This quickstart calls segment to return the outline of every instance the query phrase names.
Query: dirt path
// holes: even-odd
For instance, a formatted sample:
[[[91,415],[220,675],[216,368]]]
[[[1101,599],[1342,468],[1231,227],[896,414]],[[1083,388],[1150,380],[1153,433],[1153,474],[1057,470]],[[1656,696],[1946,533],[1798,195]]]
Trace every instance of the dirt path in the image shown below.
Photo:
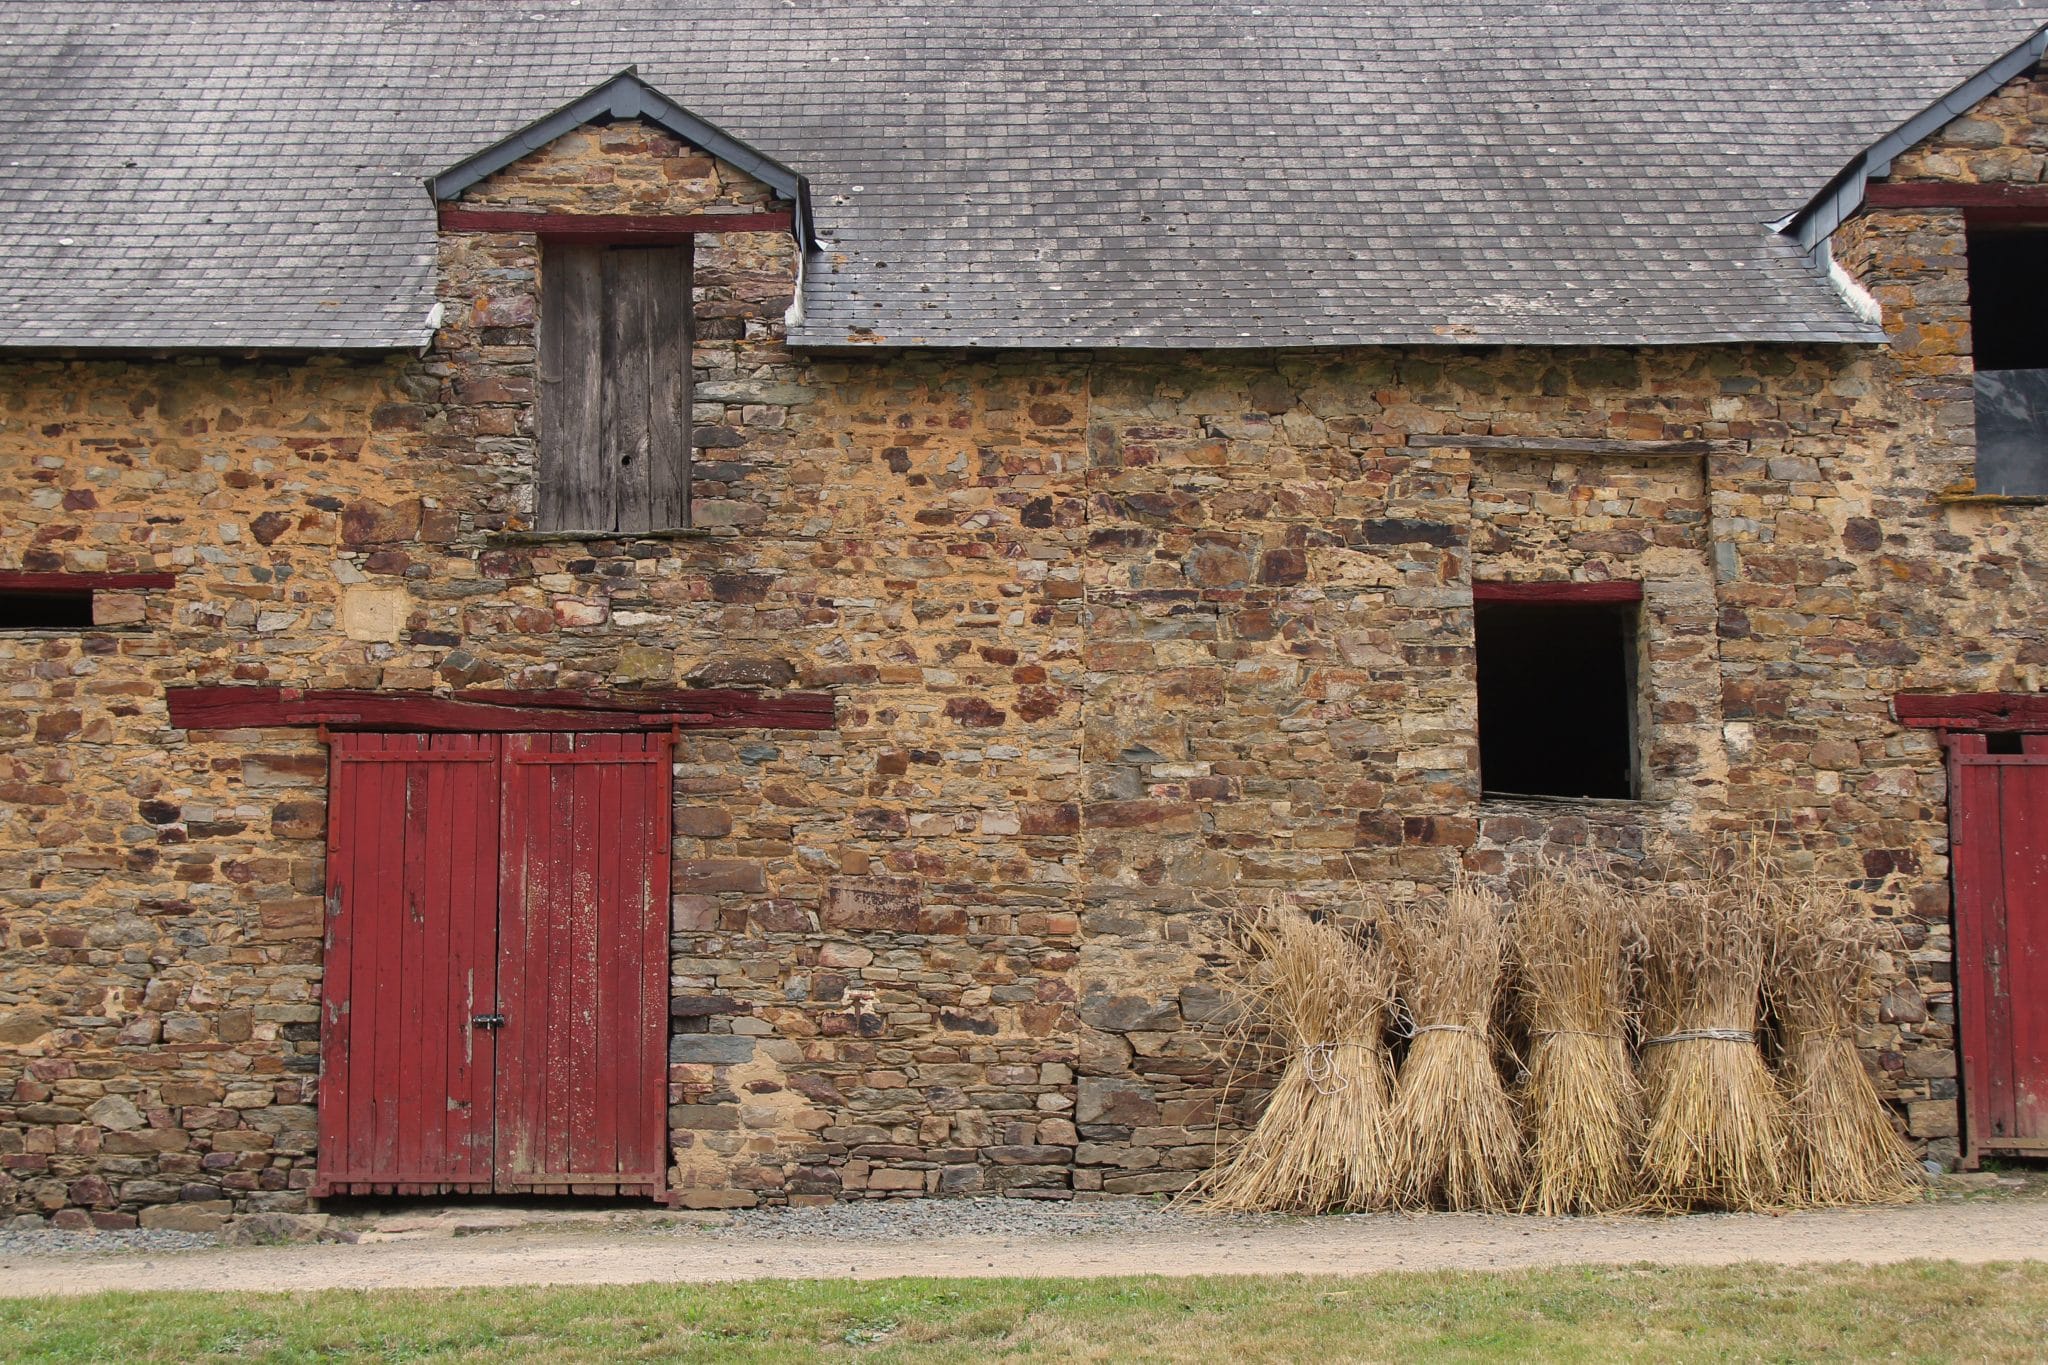
[[[0,1255],[0,1296],[68,1295],[107,1290],[239,1290],[439,1287],[524,1284],[690,1283],[774,1277],[1031,1276],[1365,1273],[1390,1270],[1493,1269],[1583,1263],[1723,1264],[1746,1261],[1797,1263],[1943,1258],[1969,1262],[2048,1258],[2048,1201],[2029,1199],[1932,1203],[1897,1209],[1661,1219],[1557,1220],[1469,1215],[1381,1216],[1295,1220],[1148,1235],[1071,1233],[922,1239],[759,1237],[705,1227],[601,1234],[535,1231],[414,1241],[220,1250],[110,1257]]]

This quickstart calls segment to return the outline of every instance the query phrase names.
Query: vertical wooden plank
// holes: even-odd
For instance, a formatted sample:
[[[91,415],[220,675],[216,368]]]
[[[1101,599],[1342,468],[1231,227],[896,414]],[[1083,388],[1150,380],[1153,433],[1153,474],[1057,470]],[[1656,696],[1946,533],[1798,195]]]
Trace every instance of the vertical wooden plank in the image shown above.
[[[316,1167],[324,1194],[326,1179],[344,1169],[349,1139],[350,1063],[349,995],[354,918],[348,913],[353,880],[353,843],[358,838],[353,775],[340,760],[355,736],[336,735],[330,749],[328,796],[329,823],[325,862],[325,889],[317,1109]]]
[[[569,907],[569,958],[571,978],[564,1014],[569,1069],[569,1110],[565,1116],[566,1170],[574,1172],[589,1171],[598,1158],[595,1118],[597,1096],[595,1010],[600,985],[597,937],[599,905],[605,891],[600,856],[602,830],[599,826],[604,768],[594,763],[577,763],[563,766],[571,791],[572,898]],[[599,747],[602,737],[569,735],[568,746],[579,752]]]
[[[652,528],[686,527],[691,523],[688,492],[693,451],[692,398],[694,329],[692,246],[685,244],[648,253],[650,276],[648,294],[650,313],[648,519]]]
[[[537,520],[542,530],[604,530],[615,526],[609,467],[605,464],[602,408],[604,307],[603,248],[552,243],[543,249],[541,303],[537,337],[540,383],[538,421],[540,456],[538,463]]]
[[[2008,761],[2003,771],[2006,808],[2005,831],[2007,882],[2001,964],[2006,994],[2012,1136],[2024,1140],[2048,1139],[2048,945],[2043,932],[2048,919],[2048,811],[2048,759],[2033,757]]]
[[[450,1055],[467,1020],[458,1021],[453,986],[461,965],[453,951],[456,898],[469,869],[457,861],[458,808],[464,797],[468,764],[443,760],[429,768],[429,849],[420,987],[426,1024],[421,1059],[423,1105],[420,1146],[434,1170],[445,1178],[455,1170],[457,1153],[451,1134],[451,1117],[458,1100],[450,1086]],[[430,746],[438,754],[451,757],[471,750],[471,736],[437,735]]]
[[[1993,1139],[1993,1061],[1990,1042],[1991,988],[1986,927],[2003,895],[2003,852],[1996,766],[1985,762],[1982,736],[1955,736],[1950,740],[1949,785],[1959,1046],[1966,1129],[1966,1154],[1972,1165],[1979,1146]]]
[[[427,1112],[436,1096],[430,1096],[425,1080],[426,1054],[435,1027],[426,1013],[427,927],[432,908],[428,903],[435,865],[443,862],[440,849],[430,852],[435,832],[435,764],[410,762],[399,767],[405,786],[404,850],[398,871],[402,879],[401,916],[397,927],[398,957],[397,1002],[400,1034],[396,1041],[398,1081],[394,1171],[414,1174],[428,1168],[430,1150],[423,1143],[431,1120]],[[423,737],[422,749],[431,745],[433,737]]]
[[[650,1194],[663,1189],[669,1158],[668,1116],[669,948],[671,874],[673,737],[667,733],[645,737],[660,761],[645,770],[637,804],[644,823],[638,846],[646,850],[646,865],[639,870],[640,920],[638,1051],[640,1064],[633,1093],[639,1105],[635,1144],[630,1151],[631,1169],[648,1171]]]
[[[578,891],[575,846],[578,836],[575,802],[576,770],[569,764],[552,764],[545,767],[553,816],[545,832],[551,894],[547,912],[550,976],[547,1063],[542,1073],[546,1095],[546,1146],[541,1171],[559,1173],[570,1170],[570,1125],[575,1103],[575,1091],[572,1019],[581,972],[575,954],[574,917]],[[549,736],[554,753],[573,749],[573,735]]]
[[[2011,770],[1996,757],[1982,765],[1983,814],[1978,824],[1987,828],[1988,854],[1993,857],[1978,904],[1979,976],[1985,1008],[1984,1090],[1989,1125],[1985,1140],[2007,1139],[2015,1135],[2012,1064],[2011,992],[2007,958],[2008,901],[2015,888],[2015,864],[2023,851],[2024,828],[2014,808],[2017,784],[2008,781]]]
[[[357,771],[359,836],[355,843],[355,913],[358,926],[358,948],[352,959],[351,1013],[356,1036],[353,1065],[353,1103],[348,1169],[363,1176],[375,1169],[377,1132],[382,1113],[378,1091],[379,1009],[378,984],[384,972],[385,941],[389,933],[390,884],[384,874],[389,796],[385,786],[390,771],[382,764],[366,764]],[[364,736],[358,752],[371,755],[385,750],[384,736]]]
[[[641,768],[624,763],[611,766],[608,805],[615,833],[610,851],[613,892],[605,907],[605,935],[601,948],[606,966],[600,1016],[610,1058],[599,1099],[604,1108],[604,1125],[610,1136],[608,1155],[612,1169],[623,1175],[633,1172],[641,1093],[641,1050],[638,980],[642,961],[637,887],[645,861],[645,828]],[[641,751],[643,736],[620,736],[616,747],[625,754]]]
[[[441,1117],[440,1151],[448,1181],[457,1186],[469,1179],[474,1155],[471,1139],[473,1114],[469,1081],[473,1044],[469,998],[474,986],[474,937],[473,908],[476,874],[476,838],[477,806],[483,794],[475,777],[482,764],[448,764],[449,802],[445,854],[449,871],[445,915],[437,935],[445,967],[437,991],[442,1022],[439,1059],[441,1088],[446,1098]],[[441,747],[453,754],[474,754],[483,747],[479,736],[443,736]]]
[[[618,983],[629,968],[618,953],[618,896],[623,828],[617,824],[622,802],[618,802],[618,763],[595,762],[588,769],[592,806],[581,813],[596,840],[596,891],[590,903],[590,951],[592,955],[592,989],[582,1004],[580,1023],[590,1038],[590,1111],[583,1123],[591,1144],[575,1166],[578,1171],[616,1171],[618,1167],[618,1123],[613,1098],[622,1082],[616,1009]],[[616,752],[629,737],[618,735],[588,735],[583,740],[597,760]],[[589,1193],[615,1193],[613,1188]]]
[[[495,1033],[472,1026],[473,1017],[495,1010],[496,909],[499,871],[497,832],[502,781],[499,766],[499,739],[494,736],[452,736],[460,751],[489,760],[452,766],[453,788],[447,860],[454,870],[448,904],[449,949],[445,991],[447,1018],[447,1086],[446,1167],[449,1179],[465,1189],[488,1184],[491,1172]]]
[[[648,478],[650,446],[648,398],[651,386],[652,337],[651,324],[650,248],[611,248],[603,253],[603,353],[600,424],[605,464],[613,489],[611,528],[634,531],[652,528]]]
[[[472,1013],[497,1012],[510,1016],[500,979],[500,876],[506,853],[501,843],[501,805],[508,791],[503,766],[508,738],[491,735],[484,740],[493,762],[479,771],[477,779],[488,799],[479,802],[476,820],[477,846],[472,909],[473,941],[471,957],[474,985],[470,992]],[[502,1031],[471,1030],[466,1036],[471,1039],[469,1090],[472,1128],[470,1139],[472,1188],[491,1189],[496,1168],[498,1071]]]
[[[381,1174],[397,1170],[402,1103],[401,1052],[405,1041],[402,986],[403,927],[406,915],[404,865],[406,826],[410,818],[407,764],[376,764],[384,796],[378,815],[380,865],[375,869],[378,891],[379,951],[375,995],[376,1060],[374,1074],[375,1117],[370,1169]],[[412,749],[414,736],[389,736],[386,750]]]
[[[507,736],[504,749],[504,791],[500,841],[503,876],[499,900],[498,998],[507,1020],[496,1041],[495,1108],[497,1114],[494,1187],[503,1190],[519,1189],[518,1177],[533,1168],[539,1119],[540,1087],[544,1077],[548,956],[541,941],[546,869],[533,859],[536,834],[548,816],[535,808],[534,779],[542,770],[522,765],[518,760],[535,748],[540,736]]]
[[[520,1078],[525,1070],[524,1051],[529,1030],[531,992],[526,967],[529,957],[527,949],[526,866],[521,832],[526,824],[524,774],[515,759],[525,752],[529,736],[511,734],[503,738],[500,758],[499,857],[500,875],[496,926],[496,995],[506,1021],[493,1040],[493,1188],[509,1182],[523,1148]]]

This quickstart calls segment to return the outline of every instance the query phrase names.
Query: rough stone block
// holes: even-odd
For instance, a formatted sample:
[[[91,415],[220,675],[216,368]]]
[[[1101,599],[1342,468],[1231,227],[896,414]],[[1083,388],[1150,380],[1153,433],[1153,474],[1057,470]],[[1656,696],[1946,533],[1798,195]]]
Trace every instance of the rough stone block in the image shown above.
[[[1150,1086],[1136,1081],[1107,1077],[1082,1077],[1076,1085],[1077,1121],[1085,1125],[1115,1125],[1137,1127],[1158,1125],[1162,1117],[1160,1107]]]
[[[194,1233],[220,1233],[228,1221],[229,1207],[226,1201],[207,1201],[203,1206],[192,1204],[175,1204],[155,1205],[142,1209],[138,1215],[141,1228]]]
[[[719,1034],[682,1034],[671,1037],[669,1048],[669,1059],[672,1064],[733,1065],[746,1063],[753,1059],[757,1044],[753,1038]]]

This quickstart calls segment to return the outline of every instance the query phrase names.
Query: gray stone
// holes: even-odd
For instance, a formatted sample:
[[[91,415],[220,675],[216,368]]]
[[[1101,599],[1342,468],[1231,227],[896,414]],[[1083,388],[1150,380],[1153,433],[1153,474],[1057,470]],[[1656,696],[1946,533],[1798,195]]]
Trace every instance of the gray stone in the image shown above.
[[[330,1230],[331,1218],[327,1215],[299,1215],[275,1212],[262,1212],[235,1217],[221,1232],[221,1241],[228,1245],[276,1245],[311,1242],[335,1239]]]
[[[1161,1122],[1161,1109],[1149,1086],[1136,1081],[1105,1077],[1084,1077],[1077,1083],[1077,1121],[1083,1124],[1104,1124],[1134,1127],[1153,1126]]]
[[[115,1131],[129,1131],[142,1127],[146,1120],[134,1103],[124,1096],[108,1095],[91,1105],[85,1112],[88,1119],[96,1125]]]
[[[1105,992],[1091,991],[1083,999],[1080,1012],[1082,1020],[1094,1027],[1117,1033],[1137,1031],[1172,1031],[1181,1023],[1179,1007],[1174,1000],[1157,1000],[1137,995],[1111,995]]]
[[[741,1036],[710,1034],[686,1034],[673,1037],[670,1044],[670,1062],[678,1064],[728,1065],[745,1063],[752,1060],[756,1045],[755,1040]]]

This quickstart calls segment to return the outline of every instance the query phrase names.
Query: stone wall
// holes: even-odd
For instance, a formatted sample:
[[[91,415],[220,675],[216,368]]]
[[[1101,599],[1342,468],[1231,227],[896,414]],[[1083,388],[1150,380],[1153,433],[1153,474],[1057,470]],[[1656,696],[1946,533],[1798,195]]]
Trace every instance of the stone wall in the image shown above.
[[[837,694],[837,731],[686,735],[677,760],[671,1097],[677,1181],[697,1205],[985,1190],[1047,1197],[1177,1189],[1242,1109],[1224,1105],[1222,945],[1233,910],[1278,902],[1344,908],[1367,882],[1407,895],[1467,866],[1498,873],[1546,846],[1598,846],[1620,856],[1775,821],[1800,855],[1858,876],[1907,937],[1862,1039],[1914,1134],[1948,1157],[1955,1128],[1943,779],[1935,742],[1889,719],[1894,690],[2033,688],[2042,649],[2036,509],[1938,501],[1967,463],[1967,325],[1957,334],[1958,223],[1891,213],[1851,224],[1838,252],[1885,303],[1894,347],[1543,351],[1458,349],[1220,354],[791,355],[781,340],[796,265],[788,239],[760,233],[698,239],[695,532],[587,542],[531,534],[536,242],[518,234],[449,234],[440,253],[445,326],[428,356],[377,361],[8,361],[0,375],[0,568],[176,571],[176,588],[106,599],[101,628],[0,637],[0,1206],[122,1226],[301,1206],[312,1175],[324,818],[324,750],[310,731],[184,733],[167,725],[166,685],[237,682],[368,688],[798,686]],[[1559,805],[1479,799],[1470,582],[1474,577],[1644,580],[1646,800]],[[475,188],[475,201],[602,213],[759,208],[765,192],[656,132],[629,126],[579,133]],[[1733,442],[1705,461],[1508,457],[1407,439],[1455,433]]]

